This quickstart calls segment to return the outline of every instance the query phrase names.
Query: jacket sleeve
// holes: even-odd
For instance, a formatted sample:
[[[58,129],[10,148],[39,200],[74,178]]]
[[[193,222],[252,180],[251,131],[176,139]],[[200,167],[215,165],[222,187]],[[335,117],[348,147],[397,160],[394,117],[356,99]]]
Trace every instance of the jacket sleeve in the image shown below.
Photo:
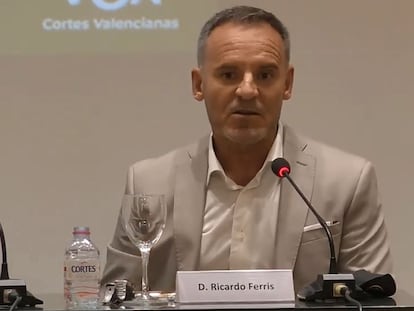
[[[133,245],[128,237],[122,224],[120,212],[119,212],[114,234],[111,242],[107,247],[107,253],[106,264],[103,273],[101,283],[102,286],[117,279],[125,279],[136,285],[140,284],[141,272],[141,262],[140,253],[137,247]],[[128,171],[125,192],[127,194],[133,193],[134,186],[133,167],[131,166]]]
[[[346,272],[364,269],[374,273],[390,273],[392,270],[392,263],[390,251],[390,247],[382,209],[378,194],[377,178],[374,168],[370,162],[365,162],[361,170],[359,178],[355,186],[351,202],[347,210],[345,211],[343,231],[339,253],[338,267],[341,272]]]

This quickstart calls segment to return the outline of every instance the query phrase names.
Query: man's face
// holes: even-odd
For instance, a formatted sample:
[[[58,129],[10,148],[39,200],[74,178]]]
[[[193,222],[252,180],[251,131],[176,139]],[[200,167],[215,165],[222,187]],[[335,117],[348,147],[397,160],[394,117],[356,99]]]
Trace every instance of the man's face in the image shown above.
[[[272,27],[264,23],[243,25],[243,24],[226,23],[214,29],[207,40],[203,60],[200,67],[192,71],[193,93],[195,100],[204,101],[215,140],[228,141],[241,145],[250,145],[274,139],[283,101],[290,98],[293,80],[293,68],[289,66],[282,37]]]

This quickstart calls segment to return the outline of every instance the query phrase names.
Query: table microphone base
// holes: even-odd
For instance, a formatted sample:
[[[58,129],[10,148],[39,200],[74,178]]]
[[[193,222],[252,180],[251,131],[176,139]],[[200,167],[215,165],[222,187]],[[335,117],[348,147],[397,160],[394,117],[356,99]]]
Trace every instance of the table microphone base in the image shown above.
[[[26,285],[24,281],[19,279],[0,279],[0,306],[5,305],[11,305],[15,302],[18,297],[21,297],[20,301],[16,304],[20,307],[24,307],[28,306],[33,307],[40,304],[43,304],[43,301],[39,299],[34,296],[27,290]]]
[[[344,288],[347,288],[351,293],[355,291],[355,279],[353,274],[319,274],[314,282],[299,291],[297,295],[300,300],[310,301],[321,300],[333,300],[344,297]]]
[[[15,300],[18,296],[24,297],[28,294],[27,293],[26,285],[24,281],[19,279],[7,279],[3,280],[0,280],[0,305],[12,305]]]

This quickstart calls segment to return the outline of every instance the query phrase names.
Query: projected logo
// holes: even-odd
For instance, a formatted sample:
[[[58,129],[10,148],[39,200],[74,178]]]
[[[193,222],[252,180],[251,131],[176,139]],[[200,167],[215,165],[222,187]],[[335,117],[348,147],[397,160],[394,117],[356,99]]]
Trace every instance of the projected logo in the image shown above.
[[[167,10],[169,6],[163,5],[163,0],[68,0],[64,2],[63,12],[67,9],[66,3],[77,8],[74,17],[56,18],[49,16],[42,20],[42,26],[43,30],[48,32],[65,31],[113,31],[168,30],[178,30],[180,26],[180,21],[176,16],[168,17],[164,17],[165,13],[157,9],[160,8]],[[94,17],[84,18],[84,13],[82,9],[82,4],[86,3],[88,1],[102,11],[110,12],[111,16]],[[127,18],[118,16],[116,11],[124,8],[135,7],[145,3],[150,5],[142,5],[142,10],[135,10],[141,12],[141,16],[137,15],[135,11]],[[76,16],[79,12],[80,16]]]
[[[91,0],[94,5],[98,8],[105,11],[115,11],[123,8],[130,5],[135,6],[139,5],[142,1],[143,0],[118,0],[114,1],[108,0]],[[77,6],[81,4],[82,0],[67,0],[70,5],[73,6]],[[150,2],[154,5],[160,5],[162,4],[162,0],[147,0]]]

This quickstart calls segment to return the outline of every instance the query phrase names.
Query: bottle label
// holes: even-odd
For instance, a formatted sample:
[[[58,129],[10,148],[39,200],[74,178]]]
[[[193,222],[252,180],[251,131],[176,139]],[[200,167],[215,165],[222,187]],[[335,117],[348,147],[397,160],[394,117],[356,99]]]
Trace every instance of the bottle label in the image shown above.
[[[65,279],[69,281],[73,281],[78,280],[83,281],[99,279],[100,277],[100,263],[98,259],[89,259],[87,260],[69,260],[65,261],[64,271]]]

